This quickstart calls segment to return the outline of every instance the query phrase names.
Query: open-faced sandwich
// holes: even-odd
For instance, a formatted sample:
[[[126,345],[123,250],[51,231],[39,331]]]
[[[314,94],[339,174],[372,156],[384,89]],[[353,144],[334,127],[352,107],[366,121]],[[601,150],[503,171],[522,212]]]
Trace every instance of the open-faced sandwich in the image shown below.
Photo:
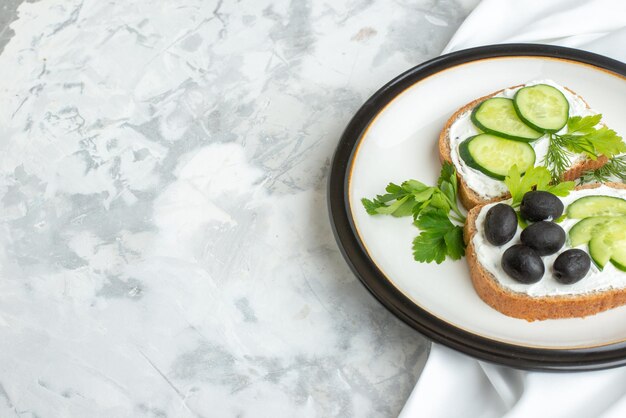
[[[612,149],[603,149],[596,155],[592,155],[574,144],[569,145],[568,136],[581,132],[568,121],[596,115],[587,102],[573,91],[550,80],[539,80],[501,90],[467,104],[455,112],[447,122],[439,137],[440,160],[452,163],[456,167],[459,183],[459,197],[464,207],[470,209],[476,205],[504,198],[507,192],[503,180],[511,166],[515,164],[523,171],[536,165],[543,165],[549,168],[555,180],[575,180],[587,171],[600,168],[607,162],[607,158],[617,153]]]
[[[412,216],[421,233],[413,241],[413,254],[416,261],[442,263],[446,258],[459,259],[465,255],[474,289],[483,301],[503,314],[530,321],[588,316],[626,304],[626,156],[626,146],[621,137],[602,122],[602,115],[597,113],[576,93],[550,80],[540,80],[505,89],[467,104],[455,112],[444,127],[439,138],[440,155],[443,165],[437,185],[431,187],[414,180],[387,186],[385,194],[361,201],[368,213]],[[457,199],[470,211],[466,215],[458,206]]]
[[[546,191],[529,191],[521,198],[518,214],[514,208],[517,196],[502,202],[475,206],[468,214],[465,226],[466,254],[473,285],[479,296],[492,307],[507,315],[532,321],[547,319],[588,316],[626,303],[626,185],[619,183],[582,185],[562,199]],[[524,228],[519,225],[518,216],[522,219]]]

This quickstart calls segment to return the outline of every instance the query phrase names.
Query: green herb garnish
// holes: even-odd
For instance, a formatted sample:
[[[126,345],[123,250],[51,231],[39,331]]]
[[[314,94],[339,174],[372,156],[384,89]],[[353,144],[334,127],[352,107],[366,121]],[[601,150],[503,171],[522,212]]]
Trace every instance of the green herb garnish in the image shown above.
[[[399,217],[413,215],[415,225],[422,231],[413,241],[413,253],[415,261],[442,263],[447,256],[454,260],[460,259],[465,254],[465,247],[462,226],[465,222],[465,216],[458,207],[457,198],[458,187],[455,167],[449,163],[444,163],[436,186],[432,187],[415,180],[408,180],[399,185],[391,183],[386,187],[386,194],[377,196],[373,200],[363,198],[361,202],[369,215],[384,214]]]
[[[562,182],[551,185],[552,178],[549,170],[545,167],[540,166],[534,167],[528,170],[522,175],[516,165],[513,165],[505,179],[504,182],[509,190],[512,199],[511,206],[515,208],[519,206],[524,195],[531,190],[540,190],[547,191],[557,196],[563,197],[568,195],[570,191],[574,189],[575,185],[573,181]]]
[[[510,205],[514,208],[518,219],[518,223],[523,230],[528,226],[526,222],[521,216],[519,212],[519,207],[524,196],[528,192],[534,190],[541,190],[549,192],[560,197],[564,197],[568,195],[570,191],[574,189],[575,185],[573,181],[562,182],[551,185],[550,183],[552,179],[549,171],[546,167],[540,166],[534,167],[528,170],[522,175],[516,165],[513,165],[510,170],[504,181],[511,195],[511,201]],[[562,219],[556,221],[559,223]]]
[[[463,239],[463,228],[452,223],[447,213],[443,210],[432,210],[424,213],[419,216],[414,223],[421,231],[420,235],[415,238],[413,242],[413,253],[415,261],[424,262],[430,262],[434,261],[438,264],[442,263],[448,255],[453,260],[460,259],[465,253],[465,245]]]
[[[567,133],[562,135],[554,133],[549,135],[549,144],[546,155],[541,163],[549,169],[552,181],[556,183],[571,166],[571,158],[577,154],[584,154],[594,161],[601,155],[611,158],[622,153],[626,152],[626,145],[617,133],[605,126],[597,127],[603,117],[600,113],[596,115],[583,117],[578,116],[570,117],[567,124]]]
[[[458,207],[457,198],[458,189],[456,171],[452,164],[444,163],[436,186],[431,187],[415,180],[408,180],[399,185],[391,183],[386,187],[386,194],[377,196],[372,200],[363,198],[362,203],[367,212],[372,215],[384,214],[398,217],[413,215],[415,226],[420,229],[420,234],[413,240],[413,256],[416,261],[441,263],[448,257],[454,260],[459,259],[465,255],[465,244],[463,238],[463,226],[467,218]],[[540,166],[531,168],[523,175],[514,164],[504,181],[512,196],[511,206],[518,208],[524,195],[530,190],[544,190],[561,197],[566,196],[575,186],[574,182],[564,182],[550,185],[552,179],[548,169]],[[523,228],[526,224],[517,214]]]
[[[591,170],[584,173],[580,180],[580,183],[599,182],[601,183],[611,181],[616,181],[626,182],[626,155],[622,155],[620,156],[616,156],[612,158],[603,166],[595,170]]]

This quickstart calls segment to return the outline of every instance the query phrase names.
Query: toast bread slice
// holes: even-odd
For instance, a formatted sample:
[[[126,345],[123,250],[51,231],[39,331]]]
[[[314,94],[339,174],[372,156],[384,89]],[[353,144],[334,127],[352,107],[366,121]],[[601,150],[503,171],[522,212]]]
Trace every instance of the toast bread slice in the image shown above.
[[[453,163],[451,155],[452,152],[449,134],[451,126],[465,113],[473,109],[482,102],[501,93],[507,89],[502,89],[493,93],[475,100],[467,104],[459,109],[449,118],[440,134],[438,142],[440,161],[445,162]],[[477,205],[489,203],[507,198],[507,194],[488,199],[483,198],[474,190],[469,187],[457,169],[458,190],[459,198],[464,207],[469,210]],[[580,177],[585,171],[594,170],[601,167],[607,163],[608,157],[601,156],[595,160],[588,159],[578,162],[565,172],[562,180],[567,181],[574,180]],[[571,93],[581,99],[589,109],[588,103],[580,96],[567,87],[566,89]],[[523,87],[523,85],[517,85],[507,88],[512,89]]]
[[[474,207],[469,211],[464,228],[464,239],[467,245],[466,252],[466,257],[474,289],[483,301],[495,309],[506,315],[530,321],[551,319],[581,317],[592,315],[626,304],[626,288],[599,291],[576,295],[563,295],[536,297],[512,291],[500,285],[494,276],[482,266],[478,260],[473,242],[473,238],[477,232],[476,221],[478,215],[486,204],[482,204]],[[626,189],[626,184],[620,183],[604,183],[604,185],[618,189]],[[577,187],[576,190],[599,188],[600,184],[590,184]]]

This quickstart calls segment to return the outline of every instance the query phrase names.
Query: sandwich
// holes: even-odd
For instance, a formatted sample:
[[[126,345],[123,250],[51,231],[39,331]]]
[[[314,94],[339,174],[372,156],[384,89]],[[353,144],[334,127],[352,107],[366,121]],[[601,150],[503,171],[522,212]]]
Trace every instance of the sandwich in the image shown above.
[[[416,180],[387,185],[386,194],[362,200],[365,209],[372,215],[412,216],[421,233],[413,240],[413,258],[419,262],[443,262],[446,258],[457,259],[466,256],[473,287],[484,302],[505,315],[530,321],[588,316],[626,304],[626,184],[607,181],[607,177],[624,180],[622,161],[626,146],[621,137],[602,122],[602,115],[594,112],[583,98],[571,90],[550,80],[540,80],[507,88],[477,99],[457,110],[447,122],[438,139],[442,170],[436,186],[430,187]],[[603,175],[600,183],[575,186],[575,181],[587,173],[597,174],[610,168],[608,177]],[[457,198],[468,211],[466,216],[457,207]]]
[[[449,119],[440,134],[438,141],[440,161],[452,163],[457,171],[460,201],[467,210],[478,205],[507,198],[507,189],[502,181],[513,163],[526,169],[536,165],[554,165],[550,168],[556,181],[576,180],[585,172],[600,168],[608,161],[605,154],[591,155],[583,150],[573,150],[583,152],[569,152],[564,161],[551,161],[550,146],[569,132],[568,122],[570,118],[594,116],[594,112],[583,98],[571,90],[550,80],[539,80],[501,90],[475,100],[458,109]]]
[[[546,192],[532,191],[525,194],[519,210],[521,217],[534,221],[522,230],[508,200],[477,205],[469,211],[464,228],[467,261],[473,286],[482,300],[495,309],[506,315],[530,321],[588,316],[626,304],[626,185],[621,183],[597,183],[578,187],[562,199]],[[560,222],[552,222],[556,219],[564,219]]]

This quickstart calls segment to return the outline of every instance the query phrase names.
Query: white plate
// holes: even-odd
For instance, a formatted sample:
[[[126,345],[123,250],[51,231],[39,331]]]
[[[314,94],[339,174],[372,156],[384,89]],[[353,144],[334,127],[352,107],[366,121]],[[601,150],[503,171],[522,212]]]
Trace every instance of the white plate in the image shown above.
[[[500,89],[538,79],[551,79],[581,95],[593,109],[602,113],[607,125],[626,136],[626,73],[624,64],[607,58],[576,50],[538,45],[502,45],[462,51],[419,66],[391,82],[365,104],[348,127],[335,156],[329,192],[331,211],[338,241],[356,273],[384,304],[402,318],[431,337],[475,356],[520,367],[582,369],[613,366],[623,362],[626,337],[626,306],[585,318],[530,322],[505,316],[484,303],[473,290],[465,260],[454,262],[448,260],[441,265],[416,263],[412,258],[411,244],[418,231],[411,224],[411,219],[367,215],[360,202],[361,198],[381,194],[389,182],[399,183],[407,179],[417,179],[428,184],[435,184],[440,168],[437,143],[438,134],[451,114],[466,103]],[[343,237],[338,216],[342,205],[359,248],[348,248],[351,244]],[[369,272],[363,272],[362,260],[355,262],[355,251],[363,253],[371,268]],[[333,190],[336,182],[344,184],[341,191]],[[339,194],[343,194],[343,202],[334,202]],[[397,296],[380,295],[388,291]],[[372,280],[387,282],[372,285]],[[479,343],[473,344],[474,337],[478,337]]]

